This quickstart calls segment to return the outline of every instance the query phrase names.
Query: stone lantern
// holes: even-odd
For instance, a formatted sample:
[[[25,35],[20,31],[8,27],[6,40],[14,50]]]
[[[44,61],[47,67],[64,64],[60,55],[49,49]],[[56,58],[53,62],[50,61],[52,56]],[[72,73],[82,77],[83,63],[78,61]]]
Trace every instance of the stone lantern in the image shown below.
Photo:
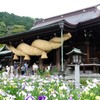
[[[71,57],[72,59],[72,64],[74,65],[75,69],[75,84],[76,88],[80,88],[80,65],[82,62],[82,56],[86,54],[82,53],[80,49],[74,48],[73,50],[65,54]]]

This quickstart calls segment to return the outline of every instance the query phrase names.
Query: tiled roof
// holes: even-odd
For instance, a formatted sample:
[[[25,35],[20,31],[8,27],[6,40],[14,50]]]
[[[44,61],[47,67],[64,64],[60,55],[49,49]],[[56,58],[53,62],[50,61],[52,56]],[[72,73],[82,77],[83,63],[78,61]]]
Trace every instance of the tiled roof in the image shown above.
[[[41,27],[42,27],[56,23],[62,20],[65,20],[68,24],[75,25],[76,25],[81,22],[86,22],[86,21],[94,19],[100,17],[100,10],[96,7],[98,6],[92,6],[94,7],[87,8],[73,12],[64,14],[57,16],[45,19],[42,19],[36,22],[35,24],[31,29],[31,30],[34,29]]]

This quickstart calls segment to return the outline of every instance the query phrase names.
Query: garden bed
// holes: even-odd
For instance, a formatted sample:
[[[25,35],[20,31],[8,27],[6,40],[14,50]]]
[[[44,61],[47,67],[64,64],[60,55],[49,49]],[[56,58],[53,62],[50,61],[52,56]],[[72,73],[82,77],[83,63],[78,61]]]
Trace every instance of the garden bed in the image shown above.
[[[80,88],[75,88],[74,80],[63,80],[63,78],[61,76],[59,77],[55,75],[51,75],[46,77],[47,76],[33,75],[29,76],[17,76],[5,78],[0,77],[0,100],[100,100],[100,81],[96,79],[91,80],[87,80],[83,79],[81,81]]]

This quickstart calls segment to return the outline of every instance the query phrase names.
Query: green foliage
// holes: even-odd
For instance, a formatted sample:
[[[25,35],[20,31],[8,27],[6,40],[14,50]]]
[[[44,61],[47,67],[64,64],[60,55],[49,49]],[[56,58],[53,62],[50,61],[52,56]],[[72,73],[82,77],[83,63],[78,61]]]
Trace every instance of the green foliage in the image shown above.
[[[87,78],[81,78],[80,81],[81,84],[85,86],[87,86],[87,81],[86,83]],[[91,83],[91,79],[87,79],[90,81]]]
[[[35,20],[35,19],[28,17],[23,17],[12,14],[10,14],[6,12],[0,12],[0,22],[4,21],[3,22],[7,25],[5,26],[11,26],[15,24],[16,25],[24,25],[25,26],[25,30],[26,28],[27,30],[31,28],[32,27]]]
[[[1,33],[4,34],[7,32],[7,28],[5,23],[4,22],[0,22],[0,35]]]
[[[80,83],[84,85],[85,87],[87,84],[86,79],[85,78],[81,78]]]
[[[75,85],[73,80],[65,80],[61,79],[56,76],[51,76],[47,77],[38,75],[26,76],[21,76],[15,77],[17,76],[11,77],[2,77],[0,73],[0,100],[28,100],[24,98],[26,97],[30,97],[30,95],[36,99],[34,100],[38,100],[38,96],[45,96],[49,99],[44,99],[47,100],[100,100],[100,80],[95,79],[88,81],[90,80],[83,80],[87,82],[87,85],[83,88],[75,88]],[[83,83],[82,85],[84,86]]]
[[[4,44],[0,44],[0,48],[4,46]]]
[[[21,16],[23,17],[12,14],[10,14],[6,12],[0,12],[0,37],[13,34],[23,32],[30,29],[31,27],[32,29],[32,27],[35,22],[35,20],[38,20],[33,18],[23,16]]]
[[[87,84],[86,88],[82,91],[80,100],[100,100],[100,83],[97,79],[93,79],[93,80],[88,81],[90,80],[86,80]]]
[[[21,25],[13,25],[10,31],[12,32],[10,33],[15,33],[24,32],[25,30],[25,26]]]

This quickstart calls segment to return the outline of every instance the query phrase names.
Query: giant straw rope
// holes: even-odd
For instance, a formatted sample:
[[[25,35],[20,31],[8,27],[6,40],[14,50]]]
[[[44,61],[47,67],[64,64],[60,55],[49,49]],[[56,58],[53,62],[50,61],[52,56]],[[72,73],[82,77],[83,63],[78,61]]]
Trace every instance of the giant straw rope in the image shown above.
[[[11,51],[17,56],[14,57],[19,56],[24,56],[25,61],[26,60],[30,60],[30,56],[41,56],[41,58],[47,58],[47,53],[54,49],[56,49],[60,47],[61,47],[61,37],[55,37],[49,40],[50,41],[39,39],[34,40],[31,45],[29,45],[25,43],[21,43],[16,47],[18,48],[16,48],[11,45],[7,45],[7,48]],[[65,34],[63,36],[63,42],[71,38],[71,34],[69,33]]]

